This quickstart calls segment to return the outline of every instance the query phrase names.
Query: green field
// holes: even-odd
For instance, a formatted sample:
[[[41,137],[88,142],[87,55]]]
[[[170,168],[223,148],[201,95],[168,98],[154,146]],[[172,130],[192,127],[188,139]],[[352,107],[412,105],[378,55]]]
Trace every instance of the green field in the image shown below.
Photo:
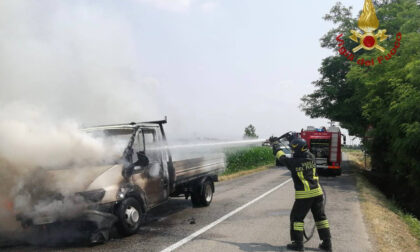
[[[226,156],[227,166],[225,171],[223,175],[233,174],[240,171],[249,170],[265,165],[272,164],[274,165],[275,161],[275,157],[272,153],[272,149],[268,147],[263,147],[259,146],[257,147],[253,147],[241,149],[231,150],[226,152]]]

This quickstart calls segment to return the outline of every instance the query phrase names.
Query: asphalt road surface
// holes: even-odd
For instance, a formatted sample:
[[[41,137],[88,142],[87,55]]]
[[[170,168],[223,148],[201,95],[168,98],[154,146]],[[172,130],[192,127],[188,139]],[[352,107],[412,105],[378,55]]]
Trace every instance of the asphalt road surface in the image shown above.
[[[294,198],[294,190],[289,171],[285,167],[273,168],[264,171],[225,182],[216,183],[216,190],[212,204],[205,208],[192,208],[191,203],[183,198],[172,199],[167,203],[149,212],[146,222],[136,235],[124,238],[113,239],[105,244],[92,247],[74,245],[63,247],[37,247],[29,246],[9,248],[10,251],[38,251],[42,250],[77,251],[158,251],[211,251],[288,251],[285,246],[289,241],[289,217]],[[343,175],[338,177],[321,177],[321,182],[327,195],[326,213],[330,223],[334,251],[373,251],[363,222],[353,176],[353,172],[347,168],[344,161]],[[314,236],[305,246],[306,251],[318,251],[319,238],[316,232]]]

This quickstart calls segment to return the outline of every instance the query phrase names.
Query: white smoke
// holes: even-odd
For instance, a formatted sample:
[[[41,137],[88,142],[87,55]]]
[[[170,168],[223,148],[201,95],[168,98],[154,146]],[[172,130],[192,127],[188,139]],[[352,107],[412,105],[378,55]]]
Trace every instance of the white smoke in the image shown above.
[[[3,159],[17,167],[24,167],[30,169],[38,167],[51,168],[60,168],[66,166],[78,166],[88,164],[93,164],[105,162],[107,157],[112,155],[103,143],[98,139],[93,138],[81,131],[79,125],[73,121],[66,121],[55,123],[46,117],[39,111],[27,109],[23,104],[18,106],[6,107],[0,110],[0,143],[0,154]],[[12,118],[17,114],[19,118]]]
[[[25,211],[34,213],[56,211],[55,215],[66,216],[82,209],[86,204],[80,198],[68,197],[72,192],[72,187],[76,188],[87,179],[80,178],[77,173],[73,173],[66,179],[66,183],[48,175],[44,169],[50,169],[93,166],[104,164],[109,164],[122,156],[123,150],[127,143],[123,145],[119,143],[115,144],[102,138],[96,138],[82,131],[77,123],[73,121],[56,122],[47,116],[44,111],[29,106],[21,103],[14,103],[0,109],[0,160],[0,176],[2,181],[0,188],[0,231],[8,228],[15,218],[14,213]],[[56,200],[48,197],[51,192],[59,193],[62,198]],[[13,201],[14,207],[9,206]],[[47,197],[43,202],[43,196]],[[16,224],[11,226],[17,228]]]
[[[169,11],[173,11],[178,12],[187,11],[191,7],[193,0],[136,0],[138,1],[148,3],[153,5],[160,9]]]
[[[13,199],[18,205],[28,202],[32,196],[17,197],[13,194],[25,187],[27,181],[37,181],[35,189],[59,189],[53,181],[30,177],[38,173],[39,167],[50,168],[58,168],[107,162],[120,152],[121,148],[108,148],[107,143],[91,137],[80,131],[81,123],[85,126],[100,124],[147,120],[162,117],[155,102],[159,83],[152,78],[141,74],[141,55],[136,54],[135,44],[139,43],[134,36],[137,32],[124,14],[120,12],[111,3],[74,0],[69,1],[42,0],[38,1],[4,0],[0,2],[0,177],[0,230],[18,228],[13,211]],[[52,208],[66,209],[65,202],[54,202]],[[73,176],[73,182],[69,177],[69,185],[79,179]]]
[[[134,35],[138,33],[124,14],[115,9],[114,5],[104,3],[100,4],[77,0],[71,1],[56,1],[50,0],[34,1],[6,0],[0,2],[0,106],[13,102],[20,101],[38,107],[44,108],[54,119],[61,120],[71,118],[88,125],[103,123],[110,123],[155,118],[160,115],[155,101],[158,85],[157,80],[141,74],[141,55],[136,55],[136,44],[139,43]]]

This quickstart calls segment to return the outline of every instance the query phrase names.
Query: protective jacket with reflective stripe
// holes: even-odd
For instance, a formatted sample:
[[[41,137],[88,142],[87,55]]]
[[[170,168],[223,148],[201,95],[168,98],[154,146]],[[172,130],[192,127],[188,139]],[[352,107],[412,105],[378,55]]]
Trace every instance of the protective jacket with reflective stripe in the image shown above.
[[[295,153],[292,158],[287,158],[284,154],[283,156],[280,149],[276,156],[280,160],[284,162],[284,163],[291,172],[294,184],[295,190],[295,198],[300,199],[309,198],[319,196],[323,194],[322,190],[319,184],[319,179],[316,171],[316,167],[314,155],[308,151],[303,152],[298,154]]]

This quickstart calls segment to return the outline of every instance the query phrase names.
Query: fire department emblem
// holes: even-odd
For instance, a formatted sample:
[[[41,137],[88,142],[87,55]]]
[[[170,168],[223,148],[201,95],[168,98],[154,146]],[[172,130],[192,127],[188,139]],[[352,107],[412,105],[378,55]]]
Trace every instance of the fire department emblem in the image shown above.
[[[384,53],[385,49],[378,44],[387,39],[386,29],[379,30],[375,35],[374,31],[379,28],[379,21],[376,15],[375,9],[372,0],[365,0],[363,10],[358,20],[358,25],[359,29],[365,33],[361,33],[355,30],[351,30],[352,35],[348,38],[360,44],[351,50],[355,53],[361,49],[370,50],[376,49]]]

